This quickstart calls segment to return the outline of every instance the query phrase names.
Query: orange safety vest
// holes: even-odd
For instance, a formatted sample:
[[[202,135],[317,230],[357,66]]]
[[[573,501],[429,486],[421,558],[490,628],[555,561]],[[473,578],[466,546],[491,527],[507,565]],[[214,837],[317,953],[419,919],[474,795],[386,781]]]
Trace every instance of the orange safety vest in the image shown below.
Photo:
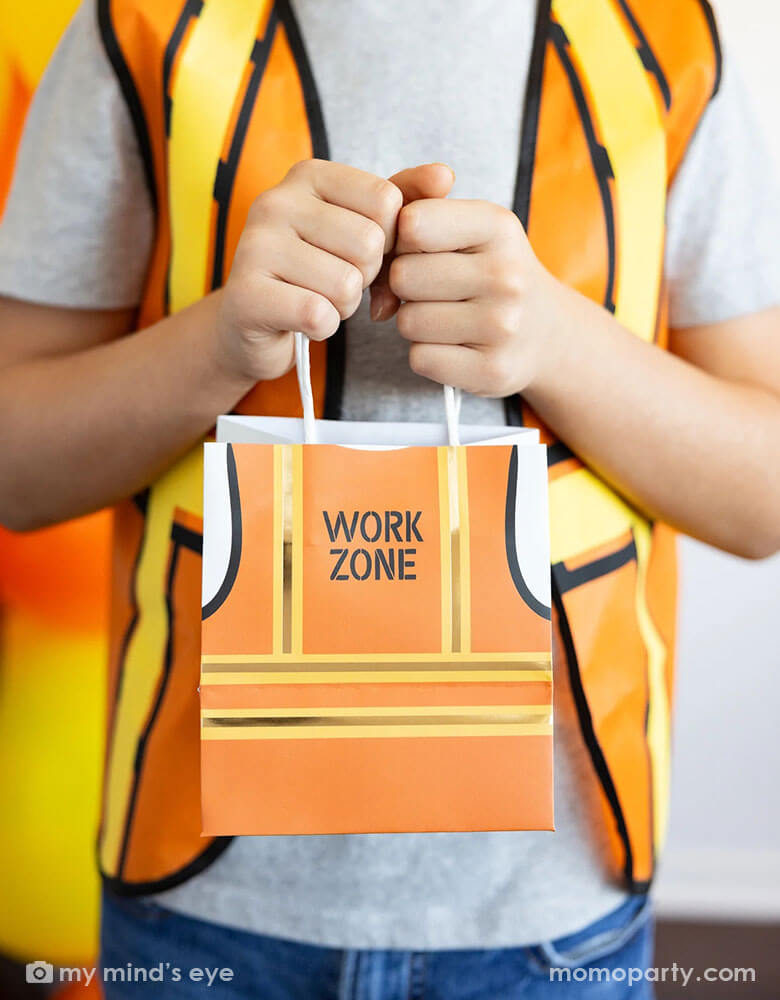
[[[541,261],[554,275],[605,306],[635,335],[665,348],[667,336],[663,262],[666,190],[720,76],[719,46],[712,11],[703,0],[539,0],[526,98],[514,206]],[[156,233],[140,314],[142,328],[195,301],[224,282],[250,205],[258,193],[278,183],[296,160],[330,155],[316,84],[289,0],[98,0],[99,28],[135,125],[156,212]],[[109,728],[99,862],[109,885],[120,893],[142,893],[176,885],[207,866],[230,841],[200,837],[198,708],[202,449],[199,445],[142,494],[119,505],[116,521]],[[616,865],[633,891],[647,889],[664,835],[668,794],[675,607],[674,541],[670,529],[648,521],[543,428],[548,445],[554,604],[582,730],[600,782]],[[329,341],[312,345],[313,382],[318,415],[338,419],[344,375],[344,328]],[[236,408],[244,413],[300,416],[297,384],[293,373],[257,386]],[[510,420],[540,427],[535,415],[519,400],[508,400]]]

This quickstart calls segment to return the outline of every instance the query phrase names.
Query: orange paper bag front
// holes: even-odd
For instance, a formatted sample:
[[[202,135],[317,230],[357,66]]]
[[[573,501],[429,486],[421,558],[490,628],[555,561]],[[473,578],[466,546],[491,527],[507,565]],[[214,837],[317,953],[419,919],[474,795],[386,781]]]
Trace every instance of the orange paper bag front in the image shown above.
[[[360,447],[335,444],[206,443],[205,449],[204,599],[202,640],[201,719],[203,833],[210,835],[306,834],[551,829],[553,824],[552,689],[545,459],[542,445],[508,437],[471,446]]]

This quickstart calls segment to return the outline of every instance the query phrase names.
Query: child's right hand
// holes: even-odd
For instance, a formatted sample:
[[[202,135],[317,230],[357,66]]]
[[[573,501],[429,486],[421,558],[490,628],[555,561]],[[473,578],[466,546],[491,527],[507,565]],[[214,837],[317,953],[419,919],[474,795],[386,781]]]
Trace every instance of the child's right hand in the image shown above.
[[[322,160],[305,160],[294,165],[279,184],[258,196],[250,210],[220,302],[217,332],[220,365],[236,376],[253,382],[277,378],[290,370],[294,355],[292,331],[301,331],[314,340],[324,340],[336,332],[341,321],[356,312],[363,292],[378,275],[385,255],[394,247],[397,215],[404,202],[422,197],[446,196],[454,180],[451,171],[438,163],[407,169],[388,180],[345,165]]]

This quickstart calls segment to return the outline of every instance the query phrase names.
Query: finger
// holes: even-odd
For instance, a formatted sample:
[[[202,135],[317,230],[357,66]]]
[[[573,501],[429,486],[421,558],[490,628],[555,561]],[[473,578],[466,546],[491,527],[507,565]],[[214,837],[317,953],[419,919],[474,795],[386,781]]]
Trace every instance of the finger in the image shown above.
[[[370,317],[375,322],[385,321],[396,313],[400,304],[400,300],[391,290],[389,286],[389,273],[393,258],[392,255],[387,255],[377,276],[370,288]]]
[[[431,163],[405,169],[393,175],[390,179],[402,192],[404,204],[422,198],[444,198],[449,194],[455,179],[454,171],[447,165],[440,163]],[[388,319],[397,311],[400,301],[389,288],[388,281],[390,260],[387,258],[371,287],[371,302],[370,313],[373,321],[382,321]]]
[[[399,214],[396,244],[396,253],[457,251],[480,247],[502,235],[512,227],[519,226],[519,220],[506,210],[490,202],[478,200],[427,199],[416,201],[402,208]]]
[[[354,314],[360,304],[363,288],[363,276],[358,268],[350,262],[300,240],[291,234],[289,238],[276,245],[273,262],[272,273],[277,277],[287,282],[318,293],[328,299],[336,309],[341,319],[345,319]]]
[[[389,285],[393,293],[404,301],[461,301],[478,297],[484,286],[483,255],[458,253],[412,253],[395,258],[390,266]]]
[[[383,260],[385,237],[381,226],[375,221],[353,211],[315,199],[308,199],[290,219],[293,227],[302,240],[357,267],[363,276],[363,287],[367,287],[376,277]]]
[[[483,304],[475,302],[405,302],[400,306],[396,319],[397,328],[403,338],[413,342],[470,346],[489,346],[500,342],[502,332],[508,321],[504,314],[497,315],[494,321],[486,322],[485,308]]]
[[[397,216],[402,204],[402,195],[397,186],[388,180],[347,165],[320,160],[310,160],[296,164],[291,170],[292,179],[300,179],[309,184],[315,195],[324,201],[352,211],[371,219],[381,227],[385,236],[385,252],[389,251],[394,242]]]
[[[449,345],[416,343],[411,345],[409,353],[409,365],[416,374],[444,385],[450,385],[479,395],[484,382],[485,355],[480,351],[471,347]]]
[[[445,198],[449,193],[454,183],[455,177],[454,171],[444,163],[429,163],[405,169],[391,176],[389,180],[399,188],[403,196],[403,204],[422,198]]]
[[[266,274],[258,274],[253,281],[246,283],[242,298],[235,306],[240,325],[248,330],[277,334],[283,331],[300,331],[314,340],[323,340],[335,333],[341,322],[338,311],[326,297],[310,289],[284,281]]]

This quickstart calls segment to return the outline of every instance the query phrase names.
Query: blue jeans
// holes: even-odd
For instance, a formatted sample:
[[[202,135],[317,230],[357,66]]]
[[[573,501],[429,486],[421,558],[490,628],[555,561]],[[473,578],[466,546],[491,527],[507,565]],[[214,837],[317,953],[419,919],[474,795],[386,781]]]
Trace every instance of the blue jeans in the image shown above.
[[[106,1000],[146,997],[282,1000],[500,1000],[560,998],[652,1000],[652,986],[645,980],[629,985],[628,969],[645,970],[652,962],[652,922],[648,900],[636,897],[581,932],[535,946],[487,950],[420,951],[378,950],[341,950],[251,934],[179,915],[155,904],[104,894],[101,941],[101,966]],[[561,970],[556,980],[551,981],[551,970]],[[613,970],[620,970],[609,983]]]

